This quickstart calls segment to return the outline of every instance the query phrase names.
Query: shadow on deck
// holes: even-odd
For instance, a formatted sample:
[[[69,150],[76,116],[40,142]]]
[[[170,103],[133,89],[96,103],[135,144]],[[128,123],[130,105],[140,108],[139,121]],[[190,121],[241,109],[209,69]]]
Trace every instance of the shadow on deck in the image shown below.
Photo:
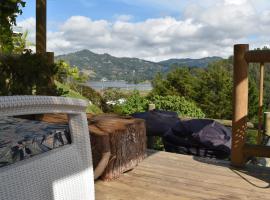
[[[164,152],[148,151],[149,156],[137,167],[133,170],[121,176],[120,179],[110,182],[97,181],[95,185],[96,191],[96,200],[120,200],[131,199],[150,200],[154,199],[157,200],[166,199],[170,200],[179,199],[202,199],[209,200],[220,199],[224,200],[241,199],[270,199],[270,169],[262,167],[250,166],[240,170],[230,167],[229,162],[223,161],[219,161],[183,155]]]

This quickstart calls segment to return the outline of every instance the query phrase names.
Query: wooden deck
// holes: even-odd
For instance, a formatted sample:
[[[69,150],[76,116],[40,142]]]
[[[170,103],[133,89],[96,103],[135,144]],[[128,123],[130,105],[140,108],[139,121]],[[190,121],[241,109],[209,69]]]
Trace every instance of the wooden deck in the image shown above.
[[[242,199],[259,200],[270,200],[270,169],[249,166],[242,170],[236,170],[229,167],[229,163],[223,162],[212,161],[205,159],[182,155],[163,152],[149,152],[149,156],[135,169],[122,175],[120,179],[110,182],[97,181],[95,185],[96,191],[96,199],[99,200],[182,200],[194,200],[198,199],[211,200],[238,200]]]

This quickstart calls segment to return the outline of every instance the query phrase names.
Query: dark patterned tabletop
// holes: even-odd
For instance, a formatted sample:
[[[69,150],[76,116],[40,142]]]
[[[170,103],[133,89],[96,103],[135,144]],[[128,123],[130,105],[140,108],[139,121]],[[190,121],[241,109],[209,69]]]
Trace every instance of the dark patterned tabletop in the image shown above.
[[[0,117],[0,168],[5,166],[16,162],[51,150],[67,144],[70,144],[71,142],[68,126],[66,125],[53,124],[44,122],[30,120],[11,117]]]

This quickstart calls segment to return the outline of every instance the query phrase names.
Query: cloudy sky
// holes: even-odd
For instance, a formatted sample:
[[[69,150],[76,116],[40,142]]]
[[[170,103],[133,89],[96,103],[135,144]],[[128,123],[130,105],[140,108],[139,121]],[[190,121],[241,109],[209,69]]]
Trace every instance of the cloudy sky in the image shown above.
[[[216,56],[227,57],[233,53],[233,44],[240,43],[249,43],[251,48],[269,46],[270,34],[270,0],[64,0],[47,0],[48,8],[48,51],[53,51],[58,55],[84,49],[88,49],[97,53],[110,53],[111,55],[123,57],[136,57],[154,61],[158,61],[170,58],[199,58],[209,56]],[[29,31],[29,39],[34,43],[35,37],[35,0],[26,0],[27,4],[23,11],[23,15],[18,18],[18,25]]]

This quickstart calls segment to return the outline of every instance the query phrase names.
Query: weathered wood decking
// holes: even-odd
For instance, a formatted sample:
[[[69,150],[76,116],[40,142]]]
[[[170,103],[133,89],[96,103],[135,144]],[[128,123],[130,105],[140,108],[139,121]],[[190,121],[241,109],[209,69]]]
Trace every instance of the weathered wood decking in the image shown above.
[[[265,200],[270,199],[270,169],[249,166],[242,170],[234,170],[229,167],[229,163],[223,162],[216,162],[205,159],[182,155],[163,152],[150,152],[150,155],[137,167],[131,171],[122,175],[120,179],[110,182],[97,181],[95,185],[96,191],[96,200],[183,200],[200,199],[209,200],[234,200],[243,199],[258,200],[256,199]]]

